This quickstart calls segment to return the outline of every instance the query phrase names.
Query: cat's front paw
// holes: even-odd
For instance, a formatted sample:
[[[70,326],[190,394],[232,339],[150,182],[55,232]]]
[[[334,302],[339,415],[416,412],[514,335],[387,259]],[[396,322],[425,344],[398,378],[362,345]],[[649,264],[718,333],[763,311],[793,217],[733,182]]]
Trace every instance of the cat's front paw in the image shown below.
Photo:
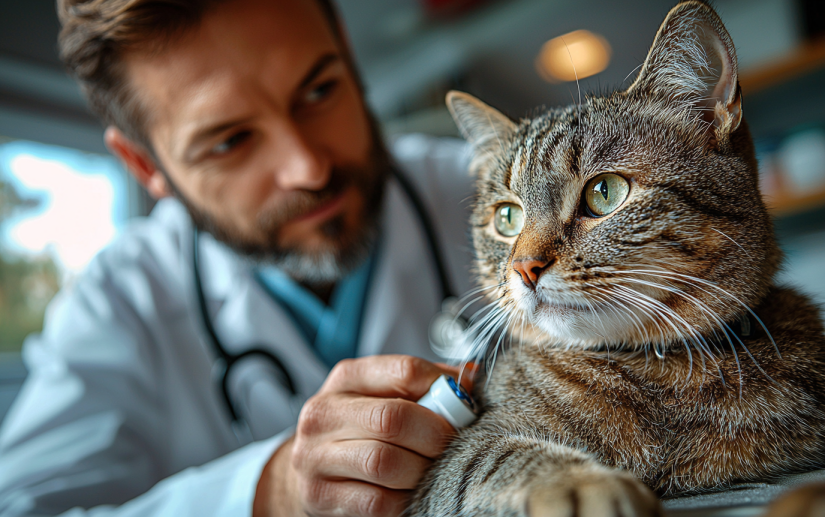
[[[529,495],[527,510],[529,517],[659,517],[663,514],[658,498],[649,488],[628,473],[604,468],[584,468],[564,472],[535,487]]]

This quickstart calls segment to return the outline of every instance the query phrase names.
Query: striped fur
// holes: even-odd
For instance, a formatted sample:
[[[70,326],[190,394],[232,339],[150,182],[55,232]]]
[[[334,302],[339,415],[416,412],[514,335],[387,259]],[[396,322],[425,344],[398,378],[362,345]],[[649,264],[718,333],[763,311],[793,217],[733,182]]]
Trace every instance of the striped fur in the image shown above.
[[[658,497],[722,489],[738,481],[754,480],[825,466],[825,338],[817,308],[802,295],[772,283],[782,258],[760,193],[753,144],[743,118],[733,45],[716,13],[704,3],[693,1],[678,4],[665,19],[637,80],[629,89],[515,122],[466,94],[451,93],[447,101],[460,128],[476,151],[471,167],[478,180],[472,224],[478,277],[492,305],[480,338],[487,358],[498,357],[477,389],[485,413],[458,437],[427,475],[411,502],[411,516],[660,515]],[[602,218],[591,217],[583,207],[582,192],[589,179],[607,172],[623,176],[631,185],[629,197],[618,210]],[[490,220],[501,203],[518,203],[526,214],[524,229],[514,238],[501,237]],[[514,261],[531,258],[549,264],[532,290],[513,268]]]

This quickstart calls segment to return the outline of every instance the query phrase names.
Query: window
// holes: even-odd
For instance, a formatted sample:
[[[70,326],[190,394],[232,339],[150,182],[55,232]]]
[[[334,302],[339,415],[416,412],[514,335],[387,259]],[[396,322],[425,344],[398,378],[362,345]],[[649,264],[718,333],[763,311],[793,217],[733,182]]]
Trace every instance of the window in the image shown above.
[[[6,140],[0,144],[0,354],[18,353],[26,335],[41,330],[45,307],[60,287],[74,278],[86,266],[96,253],[110,242],[129,216],[129,184],[125,173],[114,158],[67,148],[21,140]]]

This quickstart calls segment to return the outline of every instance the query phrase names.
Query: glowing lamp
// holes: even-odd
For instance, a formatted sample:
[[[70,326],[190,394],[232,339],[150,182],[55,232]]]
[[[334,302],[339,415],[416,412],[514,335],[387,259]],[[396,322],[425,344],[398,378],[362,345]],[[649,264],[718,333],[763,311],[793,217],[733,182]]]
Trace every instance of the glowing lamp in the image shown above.
[[[549,40],[543,45],[535,63],[537,71],[546,81],[555,83],[566,81],[573,81],[594,75],[602,71],[608,66],[611,55],[611,50],[610,46],[604,37],[585,30],[577,30]]]

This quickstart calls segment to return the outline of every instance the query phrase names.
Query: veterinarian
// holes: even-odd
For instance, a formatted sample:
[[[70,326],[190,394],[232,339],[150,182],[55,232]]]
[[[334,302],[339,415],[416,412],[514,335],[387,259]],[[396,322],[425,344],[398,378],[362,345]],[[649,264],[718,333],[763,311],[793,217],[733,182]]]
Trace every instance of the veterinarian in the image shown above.
[[[327,0],[238,0],[181,2],[177,0],[59,0],[61,55],[106,125],[105,143],[158,202],[150,216],[133,222],[50,306],[43,332],[26,340],[23,354],[30,374],[0,432],[0,515],[189,516],[398,515],[407,495],[455,432],[446,420],[415,403],[448,367],[436,365],[427,332],[445,297],[469,289],[465,203],[471,188],[462,144],[419,136],[402,138],[385,147],[367,110],[342,30]]]

